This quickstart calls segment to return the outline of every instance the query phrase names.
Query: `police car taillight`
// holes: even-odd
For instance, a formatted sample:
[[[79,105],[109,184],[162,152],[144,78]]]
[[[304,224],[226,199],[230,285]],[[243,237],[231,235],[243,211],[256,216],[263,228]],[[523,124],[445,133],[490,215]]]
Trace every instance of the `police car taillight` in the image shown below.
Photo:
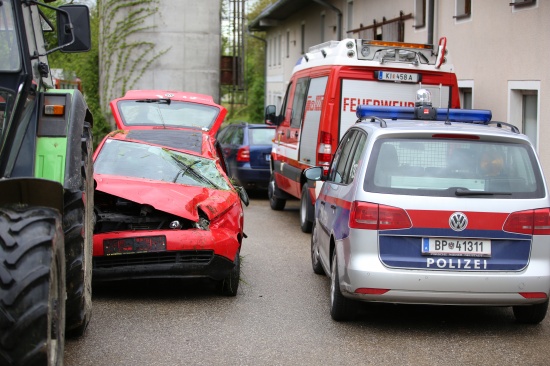
[[[360,229],[379,230],[399,229],[410,228],[412,224],[408,215],[405,210],[395,207],[366,202],[354,201],[351,208],[349,223],[350,228]]]
[[[329,166],[332,158],[332,145],[331,147],[332,138],[330,133],[321,131],[320,136],[320,142],[317,153],[318,165],[323,167],[324,174],[328,173]]]
[[[503,228],[504,231],[522,234],[533,235],[550,235],[550,208],[542,208],[544,209],[528,210],[511,213],[505,222]]]

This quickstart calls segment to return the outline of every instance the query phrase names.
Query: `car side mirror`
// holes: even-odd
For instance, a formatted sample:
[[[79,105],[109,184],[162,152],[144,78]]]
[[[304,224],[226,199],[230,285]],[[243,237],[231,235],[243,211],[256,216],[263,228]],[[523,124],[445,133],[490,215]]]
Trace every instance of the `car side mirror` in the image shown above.
[[[245,206],[248,206],[249,204],[249,197],[245,189],[241,186],[235,186],[241,200]]]
[[[278,123],[276,113],[276,106],[274,105],[269,105],[266,107],[265,116],[265,123],[269,125],[278,125]]]
[[[91,48],[91,41],[90,18],[88,5],[72,5],[63,5],[59,7],[59,12],[57,18],[58,44],[62,52],[76,52],[89,51]]]
[[[323,169],[324,168],[315,166],[315,167],[308,168],[304,170],[304,174],[307,179],[315,181],[319,181],[324,179],[323,173]]]

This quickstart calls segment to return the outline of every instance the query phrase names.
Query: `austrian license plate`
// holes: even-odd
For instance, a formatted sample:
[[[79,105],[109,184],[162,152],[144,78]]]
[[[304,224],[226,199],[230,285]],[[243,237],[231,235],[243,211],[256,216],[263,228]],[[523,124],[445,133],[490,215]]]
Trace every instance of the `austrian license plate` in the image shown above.
[[[115,239],[107,239],[103,241],[104,249],[104,254],[108,256],[110,255],[129,254],[149,252],[158,252],[166,250],[166,236],[148,236],[146,237],[138,237]]]
[[[455,238],[422,238],[422,254],[427,255],[458,256],[466,256],[487,257],[491,257],[491,240],[481,239]]]
[[[392,72],[386,71],[378,71],[378,80],[383,81],[400,82],[404,82],[417,83],[419,80],[419,74],[413,73]]]

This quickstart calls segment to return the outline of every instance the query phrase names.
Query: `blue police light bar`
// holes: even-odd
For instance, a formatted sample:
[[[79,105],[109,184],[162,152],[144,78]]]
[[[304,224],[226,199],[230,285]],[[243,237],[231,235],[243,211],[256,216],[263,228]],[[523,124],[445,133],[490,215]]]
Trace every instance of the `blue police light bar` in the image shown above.
[[[374,116],[385,119],[416,119],[415,114],[415,107],[397,107],[381,106],[359,105],[357,108],[356,113],[357,117],[362,120]],[[492,112],[489,110],[478,110],[456,109],[439,108],[437,111],[436,116],[434,120],[441,121],[461,122],[480,123],[487,124],[492,119]]]

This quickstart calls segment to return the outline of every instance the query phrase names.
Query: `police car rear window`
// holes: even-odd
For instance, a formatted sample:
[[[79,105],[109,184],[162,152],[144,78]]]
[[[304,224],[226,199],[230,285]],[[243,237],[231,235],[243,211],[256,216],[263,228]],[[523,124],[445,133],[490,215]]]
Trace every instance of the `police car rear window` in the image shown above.
[[[364,185],[365,190],[371,192],[411,195],[438,196],[465,196],[489,198],[539,198],[544,196],[543,180],[534,154],[528,145],[482,141],[472,141],[441,139],[383,139],[376,142],[370,161]]]

